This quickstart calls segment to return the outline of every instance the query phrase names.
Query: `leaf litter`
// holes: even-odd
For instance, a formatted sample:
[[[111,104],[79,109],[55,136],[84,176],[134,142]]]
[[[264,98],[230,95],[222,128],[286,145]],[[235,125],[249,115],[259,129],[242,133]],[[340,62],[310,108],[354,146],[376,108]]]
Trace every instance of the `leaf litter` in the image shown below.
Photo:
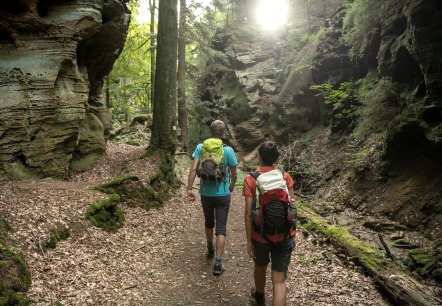
[[[16,242],[16,247],[24,254],[32,273],[32,286],[28,293],[32,305],[50,305],[58,301],[65,305],[249,305],[251,301],[249,292],[253,284],[253,262],[247,257],[243,217],[243,201],[240,190],[234,191],[229,215],[225,253],[223,259],[226,270],[219,278],[212,275],[213,259],[207,258],[203,216],[199,201],[187,202],[185,185],[161,207],[147,211],[140,208],[133,208],[121,205],[126,221],[125,226],[112,235],[93,226],[84,217],[85,210],[94,202],[105,199],[106,195],[91,190],[92,186],[119,176],[129,174],[138,175],[145,183],[154,170],[159,158],[139,159],[145,148],[127,145],[108,143],[106,152],[92,169],[63,181],[47,179],[37,181],[7,182],[0,185],[0,214],[6,218],[15,230],[11,236]],[[290,305],[390,305],[378,291],[372,279],[361,272],[358,267],[341,261],[330,246],[318,246],[313,235],[297,232],[296,246],[289,269],[287,284],[287,300]],[[71,235],[68,239],[60,242],[55,249],[43,251],[41,244],[48,239],[50,232],[58,223],[70,228]],[[177,174],[186,183],[189,162],[181,157],[177,165]],[[271,284],[269,272],[266,290],[267,304],[271,304]]]

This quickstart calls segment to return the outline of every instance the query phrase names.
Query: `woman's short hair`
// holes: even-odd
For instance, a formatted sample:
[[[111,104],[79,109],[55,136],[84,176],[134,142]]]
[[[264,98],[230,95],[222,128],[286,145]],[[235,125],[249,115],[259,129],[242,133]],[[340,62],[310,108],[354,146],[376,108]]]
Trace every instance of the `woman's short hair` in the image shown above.
[[[278,159],[279,157],[279,153],[277,145],[274,141],[269,140],[264,142],[259,145],[258,149],[258,153],[264,165],[268,166],[272,166]]]
[[[210,128],[212,136],[222,138],[224,135],[225,129],[225,125],[223,121],[219,120],[215,120],[210,124]]]

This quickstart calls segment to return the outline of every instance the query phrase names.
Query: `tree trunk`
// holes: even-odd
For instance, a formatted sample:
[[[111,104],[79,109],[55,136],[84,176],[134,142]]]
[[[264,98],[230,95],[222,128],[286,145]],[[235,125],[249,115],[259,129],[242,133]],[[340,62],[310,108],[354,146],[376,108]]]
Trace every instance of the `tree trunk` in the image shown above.
[[[174,157],[176,142],[174,119],[176,104],[177,57],[177,0],[160,0],[159,5],[158,33],[155,83],[154,93],[153,120],[151,138],[147,154],[151,154],[160,149],[162,158],[160,168],[161,175],[166,182],[170,182],[175,178],[174,173]]]
[[[110,101],[110,77],[108,74],[106,77],[106,92],[105,90],[106,95],[105,100],[106,98],[106,106],[109,110],[111,106]]]
[[[178,124],[181,131],[180,139],[181,147],[181,152],[189,152],[189,142],[187,116],[186,107],[185,84],[186,60],[186,17],[186,0],[180,0],[180,14],[178,46]]]
[[[151,81],[150,92],[151,100],[150,98],[151,104],[151,109],[153,109],[154,99],[155,70],[156,62],[155,64],[156,48],[156,44],[155,46],[156,41],[155,36],[156,38],[155,29],[155,0],[149,0],[150,16],[150,35],[151,40],[150,45],[151,67]]]

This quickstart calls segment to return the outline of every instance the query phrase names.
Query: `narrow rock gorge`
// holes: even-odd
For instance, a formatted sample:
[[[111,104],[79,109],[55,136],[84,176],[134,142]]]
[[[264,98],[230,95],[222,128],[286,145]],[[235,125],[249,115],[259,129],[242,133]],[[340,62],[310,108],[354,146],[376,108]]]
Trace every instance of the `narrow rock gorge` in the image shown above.
[[[304,1],[293,1],[288,27],[278,32],[270,32],[242,15],[237,17],[237,22],[218,32],[213,42],[213,51],[200,82],[201,102],[199,106],[200,121],[208,122],[218,117],[228,123],[229,132],[228,140],[243,159],[245,167],[256,162],[256,146],[265,139],[273,139],[287,147],[281,165],[295,177],[300,199],[328,218],[330,222],[350,229],[366,240],[379,244],[378,234],[386,236],[395,258],[401,258],[421,277],[433,277],[440,280],[441,260],[435,260],[430,272],[409,258],[409,249],[422,248],[436,257],[441,255],[442,213],[442,77],[442,4],[434,1],[353,1],[350,5],[344,1],[319,1],[310,1],[307,8]]]

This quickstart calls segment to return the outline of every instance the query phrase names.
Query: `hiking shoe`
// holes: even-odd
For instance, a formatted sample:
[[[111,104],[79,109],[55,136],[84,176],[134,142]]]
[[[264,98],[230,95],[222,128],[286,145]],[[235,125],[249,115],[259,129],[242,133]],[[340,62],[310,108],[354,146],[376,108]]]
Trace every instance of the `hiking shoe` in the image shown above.
[[[254,300],[255,304],[255,305],[260,306],[265,306],[265,295],[266,294],[257,292],[255,288],[252,288],[251,291],[251,295]]]
[[[222,274],[224,270],[224,269],[223,265],[221,261],[216,261],[214,267],[213,275],[218,276]]]

